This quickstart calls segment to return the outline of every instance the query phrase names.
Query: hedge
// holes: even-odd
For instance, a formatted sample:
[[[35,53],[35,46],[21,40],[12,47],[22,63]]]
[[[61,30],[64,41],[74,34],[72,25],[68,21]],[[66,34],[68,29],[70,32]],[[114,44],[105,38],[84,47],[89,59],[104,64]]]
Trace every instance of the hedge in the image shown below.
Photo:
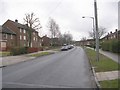
[[[41,51],[43,51],[43,48],[42,47],[38,48],[32,47],[13,47],[15,48],[11,48],[10,53],[11,51],[11,55],[18,55],[30,53]]]
[[[102,50],[109,51],[115,53],[120,53],[120,41],[115,39],[113,40],[111,40],[103,42],[101,46],[102,48]]]

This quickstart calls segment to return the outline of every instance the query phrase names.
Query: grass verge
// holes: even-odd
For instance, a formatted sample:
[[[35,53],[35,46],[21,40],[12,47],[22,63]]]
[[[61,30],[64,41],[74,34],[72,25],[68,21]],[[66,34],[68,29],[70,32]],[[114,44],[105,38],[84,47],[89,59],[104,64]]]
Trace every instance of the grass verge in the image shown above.
[[[95,67],[95,72],[102,72],[109,71],[120,70],[119,68],[120,66],[120,64],[119,64],[111,59],[101,54],[99,54],[100,60],[98,61],[96,61],[96,52],[93,50],[86,48],[86,52],[89,59],[93,67]]]
[[[102,88],[120,88],[120,86],[119,84],[118,86],[119,82],[120,79],[116,79],[114,80],[109,80],[101,81],[99,82]]]
[[[54,54],[53,52],[42,52],[40,53],[29,55],[33,57],[38,57],[47,55]]]
[[[92,67],[96,67],[94,68],[95,70],[95,72],[104,72],[111,71],[120,70],[119,66],[120,68],[120,64],[119,64],[111,59],[101,54],[99,54],[99,58],[100,56],[99,61],[96,61],[96,52],[93,50],[86,48],[86,53],[89,59],[92,66]],[[115,79],[117,80],[110,80],[100,81],[99,83],[101,87],[101,88],[105,88],[105,89],[106,90],[108,90],[106,88],[114,88],[112,89],[115,90],[119,88],[120,88],[119,86],[120,86],[119,84],[118,86],[119,82],[119,79]]]
[[[10,56],[10,52],[0,52],[0,57]]]

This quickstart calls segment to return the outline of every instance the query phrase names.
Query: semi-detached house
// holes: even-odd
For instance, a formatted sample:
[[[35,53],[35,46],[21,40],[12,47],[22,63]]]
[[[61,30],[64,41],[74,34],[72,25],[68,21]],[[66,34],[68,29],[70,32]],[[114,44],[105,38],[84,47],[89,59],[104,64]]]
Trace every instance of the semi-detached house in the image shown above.
[[[19,47],[25,47],[29,46],[29,31],[27,23],[25,26],[25,24],[21,24],[17,21],[19,20],[11,21],[13,20],[8,20],[1,26],[7,28],[8,29],[14,33],[14,38],[15,36],[14,40],[10,39],[12,40],[9,40],[10,42],[13,41],[13,42],[14,46]],[[34,29],[30,29],[32,30],[31,33],[31,47],[35,48],[39,48],[41,45],[41,40],[39,36],[37,31]],[[9,47],[11,48],[12,46],[8,44],[9,45],[6,45],[6,48]],[[8,40],[7,39],[6,44],[8,42]],[[3,39],[4,38],[0,39],[3,40]]]
[[[16,33],[12,31],[12,30],[7,27],[4,27],[0,26],[0,50],[4,51],[5,50],[9,49],[9,47],[12,47],[16,46]]]

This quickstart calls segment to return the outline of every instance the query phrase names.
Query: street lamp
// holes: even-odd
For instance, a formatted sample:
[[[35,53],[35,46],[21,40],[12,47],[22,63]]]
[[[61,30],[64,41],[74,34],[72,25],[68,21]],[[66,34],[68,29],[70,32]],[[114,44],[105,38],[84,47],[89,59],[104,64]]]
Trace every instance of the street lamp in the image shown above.
[[[93,28],[94,40],[94,46],[95,44],[95,32],[94,27],[95,29],[94,24],[94,17],[88,17],[84,16],[81,18],[91,18],[93,21]],[[95,50],[95,45],[94,48]]]

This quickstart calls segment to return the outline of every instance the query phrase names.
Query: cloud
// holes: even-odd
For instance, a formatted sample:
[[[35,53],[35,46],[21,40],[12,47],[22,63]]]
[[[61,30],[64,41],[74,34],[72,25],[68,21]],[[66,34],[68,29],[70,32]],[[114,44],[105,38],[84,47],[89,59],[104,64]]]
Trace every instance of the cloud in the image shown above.
[[[43,27],[41,31],[42,33],[42,35],[49,34],[48,30],[47,25],[49,17],[54,18],[59,25],[62,32],[63,33],[67,31],[69,31],[73,34],[74,38],[74,39],[79,40],[81,36],[82,37],[89,37],[88,32],[88,31],[92,30],[92,20],[88,18],[83,19],[82,16],[94,16],[94,0],[0,0],[0,14],[1,12],[0,19],[0,24],[2,24],[8,19],[9,19],[13,20],[18,19],[20,23],[23,23],[23,17],[25,16],[25,12],[26,13],[34,12],[36,15],[36,17],[39,17],[41,22],[42,27]],[[106,28],[111,31],[117,27],[118,16],[117,3],[120,0],[97,0],[98,10],[98,20],[99,26],[102,26]]]

